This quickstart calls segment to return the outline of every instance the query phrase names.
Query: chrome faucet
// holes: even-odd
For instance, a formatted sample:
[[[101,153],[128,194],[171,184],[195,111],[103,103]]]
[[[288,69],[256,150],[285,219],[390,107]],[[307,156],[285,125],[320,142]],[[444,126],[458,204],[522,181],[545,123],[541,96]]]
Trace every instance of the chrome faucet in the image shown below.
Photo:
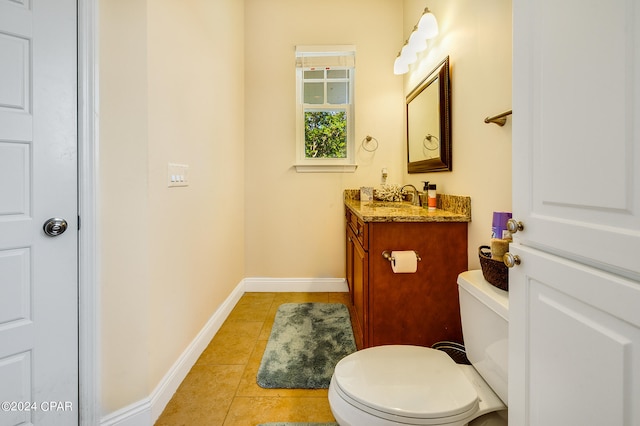
[[[408,184],[401,187],[401,192],[403,192],[404,188],[409,187],[413,189],[412,200],[412,205],[417,206],[421,206],[421,202],[419,194],[419,192],[415,186],[411,184]]]

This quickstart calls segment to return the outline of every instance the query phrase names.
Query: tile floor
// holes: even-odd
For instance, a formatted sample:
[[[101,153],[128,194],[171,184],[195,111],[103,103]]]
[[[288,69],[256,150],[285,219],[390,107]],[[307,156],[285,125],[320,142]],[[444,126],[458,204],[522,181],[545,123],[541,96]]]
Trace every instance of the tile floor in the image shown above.
[[[278,306],[283,303],[323,302],[328,303],[343,303],[349,306],[349,293],[245,293],[191,370],[157,421],[156,426],[204,425],[209,426],[252,426],[268,422],[328,422],[335,421],[329,407],[326,389],[315,390],[293,389],[262,389],[256,383],[256,376],[271,329]]]

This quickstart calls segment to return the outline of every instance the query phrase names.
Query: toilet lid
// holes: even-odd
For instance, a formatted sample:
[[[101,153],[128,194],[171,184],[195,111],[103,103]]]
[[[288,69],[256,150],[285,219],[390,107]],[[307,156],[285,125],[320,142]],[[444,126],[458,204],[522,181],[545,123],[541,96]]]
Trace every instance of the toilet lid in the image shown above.
[[[364,410],[368,408],[397,417],[424,419],[446,418],[477,410],[477,392],[461,370],[445,352],[429,348],[404,345],[391,345],[369,348],[356,352],[342,359],[336,366],[334,373],[334,382],[344,396],[352,400]]]

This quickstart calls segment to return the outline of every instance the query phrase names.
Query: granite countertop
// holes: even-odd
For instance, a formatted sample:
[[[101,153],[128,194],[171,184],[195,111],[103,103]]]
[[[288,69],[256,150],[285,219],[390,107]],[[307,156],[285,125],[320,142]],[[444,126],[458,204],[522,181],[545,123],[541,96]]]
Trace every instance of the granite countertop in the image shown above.
[[[359,190],[344,190],[344,201],[345,207],[351,210],[354,214],[365,222],[471,222],[471,208],[470,197],[441,194],[438,194],[438,208],[434,211],[430,211],[424,207],[414,206],[409,202],[363,201],[359,199]]]

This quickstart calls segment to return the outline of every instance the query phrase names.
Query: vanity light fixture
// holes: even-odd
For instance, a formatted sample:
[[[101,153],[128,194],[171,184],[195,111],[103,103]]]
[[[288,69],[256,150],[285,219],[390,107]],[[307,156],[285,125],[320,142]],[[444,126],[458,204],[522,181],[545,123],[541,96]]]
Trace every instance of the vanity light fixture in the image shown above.
[[[427,40],[438,36],[438,25],[436,19],[427,6],[418,22],[415,26],[409,38],[405,43],[398,55],[394,63],[394,73],[398,75],[408,73],[408,66],[417,60],[417,53],[424,51],[427,47]]]

